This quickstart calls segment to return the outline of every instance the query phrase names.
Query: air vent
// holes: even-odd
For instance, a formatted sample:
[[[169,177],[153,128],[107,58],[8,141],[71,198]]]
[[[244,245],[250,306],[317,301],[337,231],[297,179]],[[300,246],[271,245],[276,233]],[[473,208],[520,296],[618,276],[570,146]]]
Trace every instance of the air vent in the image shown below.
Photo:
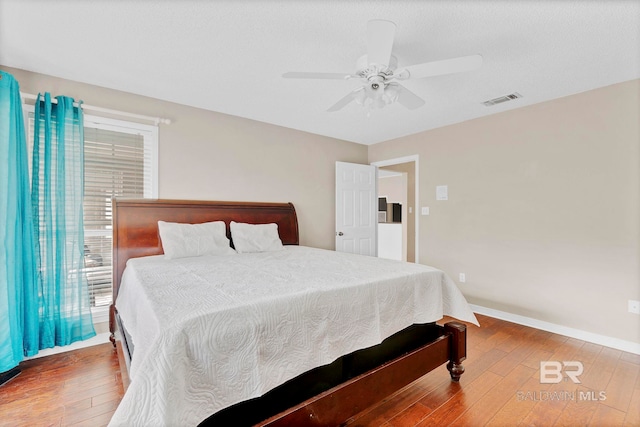
[[[511,94],[499,97],[483,102],[483,105],[488,106],[486,107],[491,106],[505,102],[517,99],[522,97],[523,96],[516,92]]]

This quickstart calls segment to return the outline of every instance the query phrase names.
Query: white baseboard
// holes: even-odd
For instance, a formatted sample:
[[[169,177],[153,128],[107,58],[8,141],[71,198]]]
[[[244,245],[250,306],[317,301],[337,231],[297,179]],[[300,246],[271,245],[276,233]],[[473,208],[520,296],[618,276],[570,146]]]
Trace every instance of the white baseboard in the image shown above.
[[[503,320],[522,325],[585,341],[635,354],[640,354],[640,343],[633,342],[589,332],[527,317],[480,306],[476,305],[470,304],[471,309],[476,313]]]
[[[26,356],[24,360],[28,360],[56,354],[102,344],[109,342],[110,333],[106,331],[105,333],[101,333],[89,339],[82,341],[77,341],[69,345],[65,346],[57,346],[52,348],[40,350],[36,355],[29,357]]]

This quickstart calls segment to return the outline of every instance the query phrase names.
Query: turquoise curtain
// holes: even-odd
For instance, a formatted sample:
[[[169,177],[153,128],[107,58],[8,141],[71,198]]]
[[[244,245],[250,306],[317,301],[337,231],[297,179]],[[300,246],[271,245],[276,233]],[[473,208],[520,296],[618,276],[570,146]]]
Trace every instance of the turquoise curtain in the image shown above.
[[[84,267],[83,195],[84,191],[84,143],[82,110],[68,97],[57,97],[57,104],[52,104],[50,95],[39,96],[35,106],[31,189],[29,185],[29,167],[25,131],[19,85],[11,74],[0,71],[0,373],[16,367],[24,356],[34,356],[40,349],[66,345],[95,336],[91,313],[88,287]]]
[[[0,373],[16,367],[25,354],[31,355],[37,352],[39,347],[38,338],[39,323],[38,318],[38,288],[34,234],[30,196],[27,150],[22,108],[18,83],[11,74],[0,71]]]
[[[36,254],[41,292],[39,300],[39,348],[47,348],[56,345],[61,346],[92,337],[95,333],[91,316],[89,293],[84,267],[84,236],[83,213],[84,178],[84,130],[82,110],[75,105],[72,97],[56,96],[57,104],[52,103],[50,93],[43,96],[39,95],[35,105],[31,197],[36,245]]]

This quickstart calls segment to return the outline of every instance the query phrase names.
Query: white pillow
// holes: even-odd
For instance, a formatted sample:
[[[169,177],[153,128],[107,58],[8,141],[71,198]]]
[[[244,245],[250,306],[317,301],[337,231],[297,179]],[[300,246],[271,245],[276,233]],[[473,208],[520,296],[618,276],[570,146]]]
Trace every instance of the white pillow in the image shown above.
[[[226,235],[226,227],[224,221],[219,221],[197,224],[175,223],[158,221],[159,232],[165,256],[169,259],[210,255],[222,255],[236,253],[230,246],[230,242]]]
[[[273,223],[265,224],[257,224],[237,223],[232,220],[230,227],[233,243],[237,252],[241,253],[262,252],[277,251],[283,249],[283,244],[279,237],[277,224]]]

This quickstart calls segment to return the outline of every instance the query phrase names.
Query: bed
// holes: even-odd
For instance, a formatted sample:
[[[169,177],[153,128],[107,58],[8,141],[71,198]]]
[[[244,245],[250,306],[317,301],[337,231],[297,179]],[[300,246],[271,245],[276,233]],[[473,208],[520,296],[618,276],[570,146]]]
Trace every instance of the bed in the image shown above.
[[[118,348],[131,363],[131,383],[110,424],[115,425],[260,425],[268,426],[337,425],[437,367],[446,364],[454,382],[465,372],[461,362],[466,358],[466,325],[454,321],[441,326],[434,322],[445,315],[478,324],[455,284],[442,272],[429,267],[299,246],[297,218],[293,204],[156,200],[113,200],[114,300],[109,314],[113,345],[118,329]],[[159,235],[158,221],[192,224],[224,221],[230,239],[229,223],[276,224],[283,250],[166,260]]]

